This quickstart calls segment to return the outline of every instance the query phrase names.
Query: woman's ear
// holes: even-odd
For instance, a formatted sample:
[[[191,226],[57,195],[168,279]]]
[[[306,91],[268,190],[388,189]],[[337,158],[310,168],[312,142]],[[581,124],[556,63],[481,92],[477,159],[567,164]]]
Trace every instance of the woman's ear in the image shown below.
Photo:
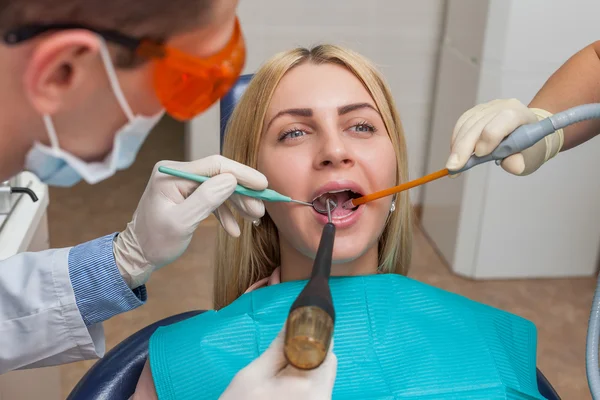
[[[103,68],[98,54],[101,39],[94,33],[84,30],[74,30],[54,33],[40,40],[33,49],[24,74],[24,91],[32,105],[41,115],[52,115],[61,109],[67,109],[92,92],[95,84],[105,81],[98,74]]]

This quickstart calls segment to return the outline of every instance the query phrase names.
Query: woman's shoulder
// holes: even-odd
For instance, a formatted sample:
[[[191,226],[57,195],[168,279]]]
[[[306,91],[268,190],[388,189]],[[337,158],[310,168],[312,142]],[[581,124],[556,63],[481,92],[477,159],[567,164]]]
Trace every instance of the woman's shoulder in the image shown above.
[[[280,267],[277,267],[270,276],[265,278],[261,279],[249,287],[244,293],[245,294],[251,292],[255,290],[263,287],[270,286],[281,283],[280,272]]]

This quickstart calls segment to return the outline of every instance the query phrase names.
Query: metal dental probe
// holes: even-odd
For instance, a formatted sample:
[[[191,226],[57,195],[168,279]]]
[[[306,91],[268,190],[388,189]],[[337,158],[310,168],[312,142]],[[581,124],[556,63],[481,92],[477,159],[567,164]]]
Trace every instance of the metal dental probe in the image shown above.
[[[331,211],[332,205],[328,199],[327,206],[328,223],[324,226],[320,242],[314,262],[311,277],[309,281],[291,306],[287,321],[284,350],[288,362],[297,368],[305,370],[315,369],[324,361],[327,355],[333,334],[335,318],[335,313],[329,283],[332,261],[332,257],[336,228],[332,222]]]
[[[246,196],[259,199],[264,201],[279,202],[291,202],[308,206],[314,207],[314,203],[311,203],[293,199],[287,196],[281,194],[271,189],[265,189],[261,191],[252,190],[240,185],[236,185],[235,193]],[[163,166],[158,167],[159,172],[173,176],[201,183],[203,183],[210,179],[210,177],[195,174]]]

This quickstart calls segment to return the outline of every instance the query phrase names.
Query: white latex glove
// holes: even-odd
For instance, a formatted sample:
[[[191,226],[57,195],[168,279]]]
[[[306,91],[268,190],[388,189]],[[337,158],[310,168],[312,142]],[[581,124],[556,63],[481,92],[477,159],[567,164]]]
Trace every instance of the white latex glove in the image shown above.
[[[220,400],[266,400],[270,399],[277,400],[320,400],[331,399],[337,371],[337,359],[333,351],[333,339],[325,360],[318,368],[308,371],[299,370],[287,363],[284,353],[284,328],[264,353],[237,374],[220,398]]]
[[[497,100],[478,105],[467,111],[459,118],[454,129],[451,142],[451,153],[445,167],[451,170],[458,170],[464,166],[473,153],[478,156],[483,156],[491,153],[503,139],[521,125],[532,123],[552,115],[553,114],[541,109],[529,108],[516,99],[509,99],[505,100]],[[512,155],[504,160],[501,165],[504,170],[515,175],[528,175],[535,171],[560,151],[564,141],[562,129],[546,137],[522,152]]]
[[[265,211],[262,201],[232,193],[238,183],[251,189],[264,190],[268,184],[266,177],[254,169],[221,156],[216,155],[191,162],[182,162],[162,161],[155,165],[148,184],[131,221],[123,232],[116,237],[113,248],[116,261],[122,276],[131,288],[135,288],[145,283],[152,272],[174,261],[185,251],[199,223],[213,213],[227,232],[234,237],[239,236],[240,230],[235,218],[224,202],[228,200],[244,218],[255,220],[263,216]],[[191,173],[213,177],[202,184],[158,172],[158,166],[166,166]]]

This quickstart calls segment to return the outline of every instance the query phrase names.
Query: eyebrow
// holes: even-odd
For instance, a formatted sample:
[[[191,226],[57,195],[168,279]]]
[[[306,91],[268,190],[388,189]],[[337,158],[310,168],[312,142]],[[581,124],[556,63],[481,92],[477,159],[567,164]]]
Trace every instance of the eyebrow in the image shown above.
[[[308,108],[296,108],[292,109],[288,109],[280,111],[271,119],[267,126],[267,131],[269,128],[276,119],[284,115],[289,115],[305,117],[312,117],[313,113],[312,109]]]
[[[282,116],[287,115],[297,116],[304,117],[313,117],[313,110],[309,108],[294,108],[280,111],[272,118],[268,124],[266,129],[268,130],[269,128],[276,119]],[[351,112],[357,110],[365,108],[369,108],[380,114],[378,110],[375,107],[368,103],[356,103],[350,104],[344,106],[338,107],[338,115],[343,115]]]
[[[338,108],[338,115],[343,115],[359,109],[368,108],[372,109],[373,110],[379,114],[379,112],[375,107],[368,103],[354,103],[356,104],[351,104],[343,106]]]

